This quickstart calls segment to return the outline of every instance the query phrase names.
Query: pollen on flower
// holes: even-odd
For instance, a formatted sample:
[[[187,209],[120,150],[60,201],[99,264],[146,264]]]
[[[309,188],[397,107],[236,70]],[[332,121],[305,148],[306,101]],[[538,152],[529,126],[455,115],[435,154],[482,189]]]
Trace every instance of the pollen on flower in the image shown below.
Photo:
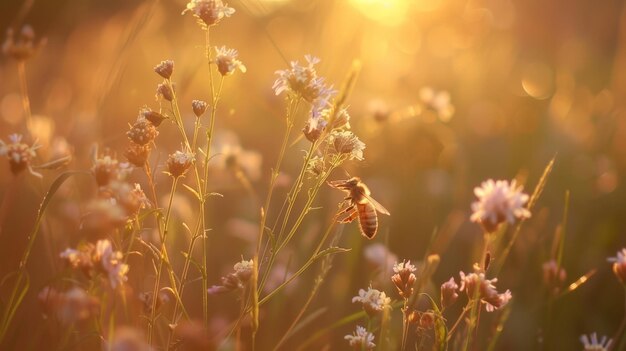
[[[491,232],[495,231],[500,223],[506,222],[513,224],[517,220],[525,219],[531,217],[530,211],[523,206],[529,201],[529,196],[522,192],[523,186],[517,186],[515,179],[510,183],[504,180],[500,180],[496,181],[489,179],[473,190],[478,200],[471,205],[473,213],[470,218],[473,222],[480,223],[487,232]]]

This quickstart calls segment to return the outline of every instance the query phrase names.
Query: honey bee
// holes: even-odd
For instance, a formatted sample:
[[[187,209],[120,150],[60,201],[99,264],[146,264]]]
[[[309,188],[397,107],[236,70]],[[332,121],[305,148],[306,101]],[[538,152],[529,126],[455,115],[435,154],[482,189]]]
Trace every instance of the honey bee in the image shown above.
[[[332,187],[344,191],[349,195],[344,198],[348,206],[339,213],[347,216],[339,220],[340,223],[350,223],[358,216],[361,233],[369,239],[373,239],[377,233],[378,225],[377,211],[386,215],[391,215],[384,207],[371,197],[369,188],[363,183],[359,177],[353,177],[347,180],[328,181],[328,184]]]

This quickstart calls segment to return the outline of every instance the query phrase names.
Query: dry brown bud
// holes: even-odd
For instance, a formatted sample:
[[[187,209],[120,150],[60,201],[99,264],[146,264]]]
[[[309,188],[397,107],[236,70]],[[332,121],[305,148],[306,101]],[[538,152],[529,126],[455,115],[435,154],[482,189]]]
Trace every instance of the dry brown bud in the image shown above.
[[[145,109],[141,111],[141,115],[146,119],[149,121],[156,127],[160,126],[160,124],[168,117],[166,117],[160,113],[149,109]]]
[[[207,102],[200,100],[193,100],[192,103],[192,108],[194,113],[198,118],[202,116],[206,110],[208,106]]]
[[[128,138],[133,142],[139,145],[145,145],[151,142],[158,136],[158,132],[153,124],[145,118],[140,117],[131,128],[127,133]]]
[[[173,72],[174,66],[174,62],[171,60],[164,60],[166,61],[161,61],[158,65],[154,67],[154,71],[162,77],[166,79],[170,78]]]

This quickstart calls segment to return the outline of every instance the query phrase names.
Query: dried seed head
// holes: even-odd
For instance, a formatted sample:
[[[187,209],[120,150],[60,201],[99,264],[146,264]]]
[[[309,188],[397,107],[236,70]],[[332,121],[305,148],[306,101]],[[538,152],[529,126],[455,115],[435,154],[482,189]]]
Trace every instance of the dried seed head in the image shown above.
[[[27,60],[33,56],[39,48],[45,44],[46,40],[42,39],[35,43],[35,34],[33,28],[29,25],[24,25],[19,33],[16,37],[13,29],[8,29],[6,38],[2,46],[2,52],[7,56],[19,61]]]
[[[130,144],[124,153],[124,156],[128,159],[129,163],[137,167],[144,167],[146,163],[150,153],[151,149],[151,145],[149,144],[143,145],[139,145],[132,142]]]
[[[188,152],[176,151],[175,153],[170,155],[167,161],[167,168],[170,175],[175,178],[182,176],[191,166],[195,159],[193,154]]]
[[[454,304],[458,298],[458,294],[457,291],[459,287],[452,276],[448,281],[442,284],[440,289],[441,291],[440,301],[441,301],[442,308],[446,308]]]
[[[162,83],[157,86],[157,91],[156,95],[157,99],[161,98],[170,102],[172,102],[174,97],[173,93],[169,86],[166,83]]]
[[[22,142],[22,135],[18,134],[13,134],[9,136],[9,143],[6,143],[0,139],[0,156],[6,156],[9,162],[11,172],[16,175],[27,169],[34,175],[41,178],[41,175],[33,170],[31,164],[32,160],[36,157],[36,151],[39,147],[38,145],[34,144],[30,146]]]
[[[309,174],[313,176],[317,176],[324,172],[325,168],[325,163],[323,158],[319,156],[313,156],[310,160],[306,170]]]
[[[147,144],[153,141],[159,133],[153,123],[152,123],[142,116],[140,116],[127,133],[128,138],[134,143],[142,146]]]
[[[333,130],[329,136],[329,142],[333,147],[336,153],[349,155],[349,159],[363,160],[363,151],[365,148],[365,144],[358,139],[358,137],[349,131],[341,131]]]
[[[202,116],[206,110],[208,106],[207,102],[200,100],[193,100],[192,103],[192,109],[194,113],[198,118]]]
[[[409,262],[411,261],[403,261],[394,265],[393,270],[395,273],[391,278],[398,291],[399,295],[405,299],[409,299],[414,292],[413,286],[416,280],[416,277],[414,273],[416,271],[416,267]]]
[[[235,9],[229,7],[220,0],[191,0],[187,5],[185,10],[181,13],[183,14],[190,12],[198,19],[200,24],[204,27],[206,27],[218,24],[224,17],[230,17],[235,13]]]
[[[164,60],[166,61],[161,61],[159,64],[154,67],[154,71],[162,77],[169,80],[173,72],[174,66],[174,61],[170,60]]]
[[[140,111],[140,116],[142,116],[149,121],[156,127],[160,126],[161,124],[167,117],[156,111],[146,108],[145,108]]]

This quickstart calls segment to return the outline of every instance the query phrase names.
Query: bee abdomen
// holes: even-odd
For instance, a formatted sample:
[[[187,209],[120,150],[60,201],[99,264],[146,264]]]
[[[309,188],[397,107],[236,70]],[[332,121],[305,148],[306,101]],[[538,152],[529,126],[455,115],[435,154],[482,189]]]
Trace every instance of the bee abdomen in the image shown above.
[[[371,239],[376,235],[378,227],[377,214],[374,206],[369,203],[364,204],[358,204],[359,220],[361,230],[362,234],[369,239]]]

